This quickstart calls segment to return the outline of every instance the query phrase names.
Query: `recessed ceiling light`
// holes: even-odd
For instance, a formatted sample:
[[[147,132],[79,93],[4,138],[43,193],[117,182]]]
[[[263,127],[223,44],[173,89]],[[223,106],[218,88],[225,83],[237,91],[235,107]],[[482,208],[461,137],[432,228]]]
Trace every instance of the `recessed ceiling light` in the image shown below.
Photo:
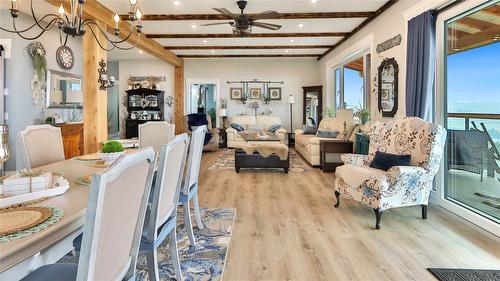
[[[194,29],[196,29],[198,27],[194,24],[193,24],[190,26]]]
[[[174,3],[174,5],[178,6],[181,4],[179,3],[181,2],[177,1],[172,2]]]
[[[296,41],[294,39],[290,39],[290,43],[292,43]]]
[[[288,53],[289,51],[290,50],[285,50],[285,53]]]
[[[215,50],[211,50],[211,53],[215,53]]]
[[[495,35],[492,39],[494,41],[498,41],[500,38],[500,36],[499,35]]]
[[[310,0],[310,3],[314,4],[318,2],[318,0]]]
[[[299,26],[299,28],[305,27],[303,26],[305,25],[301,23],[297,26]]]
[[[138,50],[138,53],[142,55],[144,52],[143,50]]]
[[[203,40],[203,43],[206,43],[204,44],[208,43],[208,40],[204,39],[206,40]]]

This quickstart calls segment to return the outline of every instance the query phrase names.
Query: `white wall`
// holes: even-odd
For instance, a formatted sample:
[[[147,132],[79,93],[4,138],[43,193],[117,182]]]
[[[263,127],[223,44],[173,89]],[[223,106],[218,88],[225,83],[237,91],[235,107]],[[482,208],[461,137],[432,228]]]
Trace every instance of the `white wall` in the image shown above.
[[[281,58],[277,59],[239,59],[189,59],[185,60],[185,79],[204,80],[220,80],[221,92],[218,96],[228,99],[228,116],[232,116],[240,114],[247,111],[252,100],[249,99],[246,105],[243,105],[241,101],[230,100],[230,87],[242,87],[241,84],[234,84],[228,85],[225,81],[229,81],[251,80],[255,79],[269,81],[284,81],[282,88],[282,101],[272,101],[267,105],[261,100],[259,101],[260,105],[259,112],[268,108],[272,108],[273,114],[281,117],[283,123],[283,127],[289,130],[290,126],[290,105],[286,103],[288,95],[293,94],[295,98],[295,103],[293,106],[293,125],[294,129],[302,127],[302,98],[302,86],[314,86],[321,85],[321,81],[319,63],[314,58],[306,59],[285,59]]]
[[[120,123],[121,121],[120,129],[121,135],[124,137],[125,132],[124,127],[124,119],[127,118],[126,113],[126,106],[123,102],[126,93],[125,91],[129,89],[127,81],[130,76],[166,76],[166,81],[160,83],[157,89],[165,92],[164,95],[165,101],[167,96],[174,96],[174,84],[175,80],[174,73],[174,67],[158,59],[136,59],[124,60],[122,59],[118,61],[119,65],[119,77],[120,103]],[[174,117],[174,108],[165,104],[165,120],[173,123]]]
[[[44,123],[45,118],[52,115],[56,112],[62,115],[63,119],[67,122],[71,117],[72,109],[45,109],[44,100],[38,105],[33,105],[31,86],[31,80],[34,74],[31,57],[28,53],[26,48],[32,41],[27,41],[12,33],[8,33],[0,30],[0,39],[12,39],[11,58],[6,60],[5,86],[8,90],[9,94],[6,98],[5,109],[9,115],[9,119],[5,121],[9,128],[9,143],[11,150],[11,157],[6,163],[6,170],[12,170],[21,169],[25,167],[24,157],[22,153],[20,141],[18,136],[19,132],[29,125],[39,124]],[[73,50],[75,62],[74,68],[68,71],[60,68],[56,61],[56,50],[60,45],[58,28],[54,28],[48,31],[37,40],[42,43],[46,51],[47,68],[49,69],[82,75],[83,69],[82,46],[80,38],[75,38],[69,37],[67,45]],[[8,10],[0,10],[0,26],[11,29],[12,27],[12,19]],[[20,13],[17,22],[18,26],[26,27],[34,23],[32,18]]]
[[[371,89],[377,89],[377,85],[373,82],[378,73],[378,67],[384,58],[395,58],[399,66],[398,89],[398,108],[395,117],[404,117],[406,112],[405,105],[406,52],[407,30],[407,23],[409,19],[425,11],[436,7],[447,1],[445,0],[403,0],[395,4],[360,31],[337,48],[321,60],[321,70],[322,82],[326,90],[326,100],[332,102],[334,94],[333,73],[332,68],[358,50],[369,48],[371,55],[371,77],[370,81]],[[376,45],[399,34],[403,37],[400,45],[379,54],[376,51]],[[372,119],[384,119],[378,109],[378,100],[377,91],[369,93],[371,116]]]

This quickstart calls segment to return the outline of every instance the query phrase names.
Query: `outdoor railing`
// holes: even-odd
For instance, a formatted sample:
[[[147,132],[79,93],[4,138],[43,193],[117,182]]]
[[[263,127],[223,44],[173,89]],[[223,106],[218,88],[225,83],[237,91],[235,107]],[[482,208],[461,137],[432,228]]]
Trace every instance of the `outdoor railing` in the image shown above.
[[[447,113],[447,117],[450,118],[464,118],[465,126],[465,130],[469,130],[470,123],[470,119],[485,119],[496,120],[500,120],[500,114],[493,114],[473,113]]]

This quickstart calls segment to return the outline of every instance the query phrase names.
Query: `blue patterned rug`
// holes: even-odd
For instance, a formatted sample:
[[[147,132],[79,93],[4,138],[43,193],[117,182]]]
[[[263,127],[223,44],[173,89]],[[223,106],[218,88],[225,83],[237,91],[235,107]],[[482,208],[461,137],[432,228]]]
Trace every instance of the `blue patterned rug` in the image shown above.
[[[202,221],[205,227],[201,230],[196,227],[195,218],[193,213],[194,232],[196,240],[196,247],[191,247],[187,236],[187,232],[184,227],[182,209],[181,207],[178,211],[178,223],[177,234],[179,254],[183,276],[185,281],[198,281],[221,280],[225,266],[226,258],[230,244],[232,230],[236,214],[236,209],[232,208],[201,208]],[[158,250],[159,272],[161,280],[175,280],[175,274],[170,257],[169,242],[167,238]],[[147,270],[147,261],[146,256],[139,256],[137,267],[138,271],[136,276],[138,281],[149,280]],[[72,256],[68,255],[58,262],[74,262]]]

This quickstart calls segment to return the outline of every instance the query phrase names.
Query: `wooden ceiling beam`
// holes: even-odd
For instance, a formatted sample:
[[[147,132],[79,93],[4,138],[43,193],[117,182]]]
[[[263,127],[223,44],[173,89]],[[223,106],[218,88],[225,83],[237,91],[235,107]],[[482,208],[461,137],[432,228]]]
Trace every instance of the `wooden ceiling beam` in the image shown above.
[[[351,33],[343,38],[324,53],[318,57],[318,60],[320,60],[346,41],[375,19],[377,17],[392,6],[393,5],[399,1],[400,0],[389,0],[380,8],[376,11],[374,15],[368,18],[359,25],[354,29],[353,29]]]
[[[325,37],[343,37],[351,34],[348,32],[323,32],[321,33],[254,33],[249,36],[242,37],[231,33],[215,34],[162,34],[147,34],[146,36],[149,38],[171,38],[175,39],[184,38],[241,38],[264,37]]]
[[[482,31],[462,37],[454,42],[452,47],[456,48],[455,50],[451,49],[452,44],[449,44],[449,48],[448,52],[451,54],[465,51],[474,48],[486,45],[497,42],[492,39],[500,33],[500,25],[495,25]]]
[[[136,32],[133,32],[127,42],[133,45],[138,41],[137,47],[154,56],[163,60],[173,66],[182,66],[182,60],[169,50],[165,50],[161,44],[141,34],[140,41]],[[110,10],[96,0],[89,0],[85,2],[84,11],[84,17],[87,19],[92,19],[101,22],[107,30],[113,29],[115,24],[113,20],[114,12]],[[120,38],[125,38],[133,28],[128,22],[120,22]],[[57,7],[62,4],[68,12],[70,10],[69,1],[59,0],[44,0],[47,2]]]
[[[318,54],[271,54],[273,55],[267,54],[261,54],[263,55],[255,54],[249,54],[241,55],[235,54],[237,55],[179,55],[180,58],[260,58],[258,57],[264,58],[281,57],[298,58],[309,57],[313,58],[318,56]]]
[[[280,13],[279,17],[272,19],[320,19],[343,18],[367,18],[372,16],[376,13],[369,11],[367,12],[331,12],[309,13]],[[168,21],[191,20],[231,20],[232,18],[228,16],[221,14],[151,14],[143,16],[143,21]],[[121,15],[122,20],[128,20],[128,15]],[[249,16],[255,16],[259,14],[249,14]]]
[[[326,49],[332,46],[330,45],[271,45],[265,46],[165,46],[164,49],[175,50],[202,50],[223,49]]]
[[[465,17],[456,21],[459,23],[476,29],[483,30],[490,28],[496,24],[468,17]]]

